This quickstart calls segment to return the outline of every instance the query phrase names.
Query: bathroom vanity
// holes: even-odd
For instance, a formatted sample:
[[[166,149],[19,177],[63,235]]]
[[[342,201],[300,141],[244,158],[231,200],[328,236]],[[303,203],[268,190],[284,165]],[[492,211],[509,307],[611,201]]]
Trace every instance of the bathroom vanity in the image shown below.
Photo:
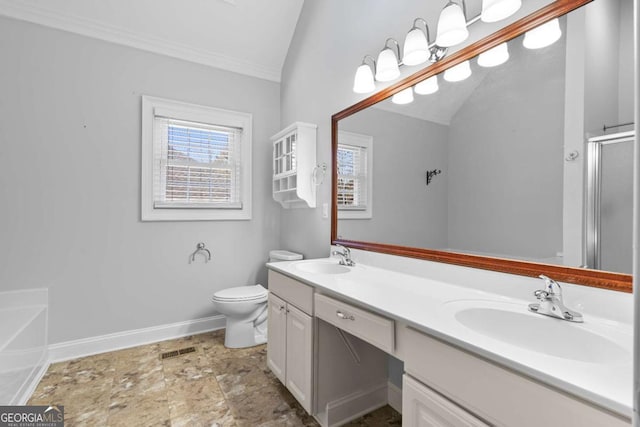
[[[316,416],[323,426],[335,425],[352,418],[354,414],[364,414],[387,403],[387,355],[366,341],[357,339],[348,332],[356,333],[361,327],[361,320],[340,330],[326,323],[319,323],[318,319],[333,319],[335,309],[339,310],[345,304],[316,292],[315,285],[275,270],[269,270],[269,336],[267,344],[267,365],[278,379],[282,382],[307,412]],[[392,326],[386,330],[387,337],[393,338],[393,322],[385,319]],[[368,319],[379,317],[369,313]],[[349,306],[349,314],[354,311]],[[386,346],[390,351],[394,346]]]
[[[308,412],[324,426],[336,426],[393,401],[393,385],[388,384],[387,361],[389,354],[404,362],[401,405],[404,426],[458,425],[463,426],[529,426],[552,425],[583,426],[629,426],[631,413],[632,343],[631,320],[624,313],[631,314],[631,297],[627,294],[564,284],[567,305],[581,309],[585,317],[585,323],[573,323],[529,312],[527,308],[534,290],[543,286],[542,280],[415,260],[401,260],[402,268],[379,268],[379,260],[386,256],[362,252],[355,267],[339,266],[337,258],[268,264],[270,289],[268,365]],[[475,283],[466,284],[471,276]]]

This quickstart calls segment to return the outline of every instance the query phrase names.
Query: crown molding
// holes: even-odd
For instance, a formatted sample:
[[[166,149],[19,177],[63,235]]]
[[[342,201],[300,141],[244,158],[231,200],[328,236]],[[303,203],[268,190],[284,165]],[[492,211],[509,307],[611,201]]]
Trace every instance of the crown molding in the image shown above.
[[[189,46],[184,44],[140,34],[127,30],[77,16],[67,15],[42,7],[15,0],[0,0],[0,15],[41,25],[89,37],[151,52],[241,74],[277,82],[281,81],[281,70],[273,67],[269,67],[249,61]]]

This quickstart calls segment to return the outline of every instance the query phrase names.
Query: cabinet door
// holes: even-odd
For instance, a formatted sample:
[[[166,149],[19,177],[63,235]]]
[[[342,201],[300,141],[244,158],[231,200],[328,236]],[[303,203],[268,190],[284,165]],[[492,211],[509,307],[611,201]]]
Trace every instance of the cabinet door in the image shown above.
[[[313,347],[312,337],[313,327],[312,318],[308,315],[289,304],[287,312],[287,321],[286,372],[286,386],[292,394],[306,411],[312,413],[311,403],[312,381],[312,359],[313,355],[312,351]]]
[[[405,374],[403,377],[403,402],[402,427],[485,427],[489,426],[464,410],[436,393],[424,385]]]
[[[268,299],[268,329],[267,352],[267,365],[278,379],[284,384],[286,384],[286,330],[287,326],[286,311],[286,303],[271,292]]]

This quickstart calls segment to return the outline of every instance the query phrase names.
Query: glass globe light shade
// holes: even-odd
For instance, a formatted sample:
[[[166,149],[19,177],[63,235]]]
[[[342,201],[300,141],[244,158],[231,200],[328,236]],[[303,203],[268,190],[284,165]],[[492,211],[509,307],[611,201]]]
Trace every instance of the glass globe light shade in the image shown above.
[[[469,61],[468,60],[446,70],[445,69],[444,75],[444,79],[449,82],[457,82],[462,81],[469,77],[472,74]]]
[[[500,21],[512,15],[519,10],[522,4],[522,0],[483,0],[482,5],[481,20],[488,23]]]
[[[477,61],[478,65],[485,67],[492,67],[500,65],[506,62],[509,58],[509,54],[508,50],[507,43],[505,42],[494,47],[480,54]]]
[[[438,19],[437,30],[436,45],[443,47],[450,47],[461,43],[468,38],[469,34],[466,24],[466,19],[462,7],[456,3],[450,2],[444,7]]]
[[[405,41],[403,51],[403,63],[410,66],[414,65],[418,65],[426,62],[430,54],[427,39],[424,32],[419,28],[414,28],[408,32]]]
[[[439,87],[438,85],[437,76],[433,76],[429,78],[416,84],[414,88],[415,93],[421,95],[425,95],[432,94],[438,91]]]
[[[413,91],[411,87],[408,88],[403,90],[395,94],[392,98],[392,102],[396,104],[407,104],[413,102],[414,98],[413,95]]]
[[[377,64],[377,70],[375,75],[375,79],[382,82],[390,81],[396,78],[400,75],[400,72],[398,64],[398,60],[394,51],[389,48],[384,48],[380,53],[378,57]]]
[[[375,85],[373,72],[371,68],[368,64],[362,63],[358,68],[355,75],[353,88],[353,92],[358,93],[369,93],[375,91]]]
[[[549,46],[559,40],[562,34],[560,27],[559,20],[556,18],[533,29],[525,33],[523,44],[524,47],[530,49],[540,49]]]

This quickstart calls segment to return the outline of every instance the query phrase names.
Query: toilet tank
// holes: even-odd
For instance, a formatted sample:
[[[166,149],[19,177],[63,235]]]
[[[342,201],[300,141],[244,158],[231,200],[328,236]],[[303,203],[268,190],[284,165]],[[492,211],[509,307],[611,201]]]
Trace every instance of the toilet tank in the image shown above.
[[[269,253],[269,262],[287,261],[300,260],[304,257],[300,254],[284,250],[271,250]]]

